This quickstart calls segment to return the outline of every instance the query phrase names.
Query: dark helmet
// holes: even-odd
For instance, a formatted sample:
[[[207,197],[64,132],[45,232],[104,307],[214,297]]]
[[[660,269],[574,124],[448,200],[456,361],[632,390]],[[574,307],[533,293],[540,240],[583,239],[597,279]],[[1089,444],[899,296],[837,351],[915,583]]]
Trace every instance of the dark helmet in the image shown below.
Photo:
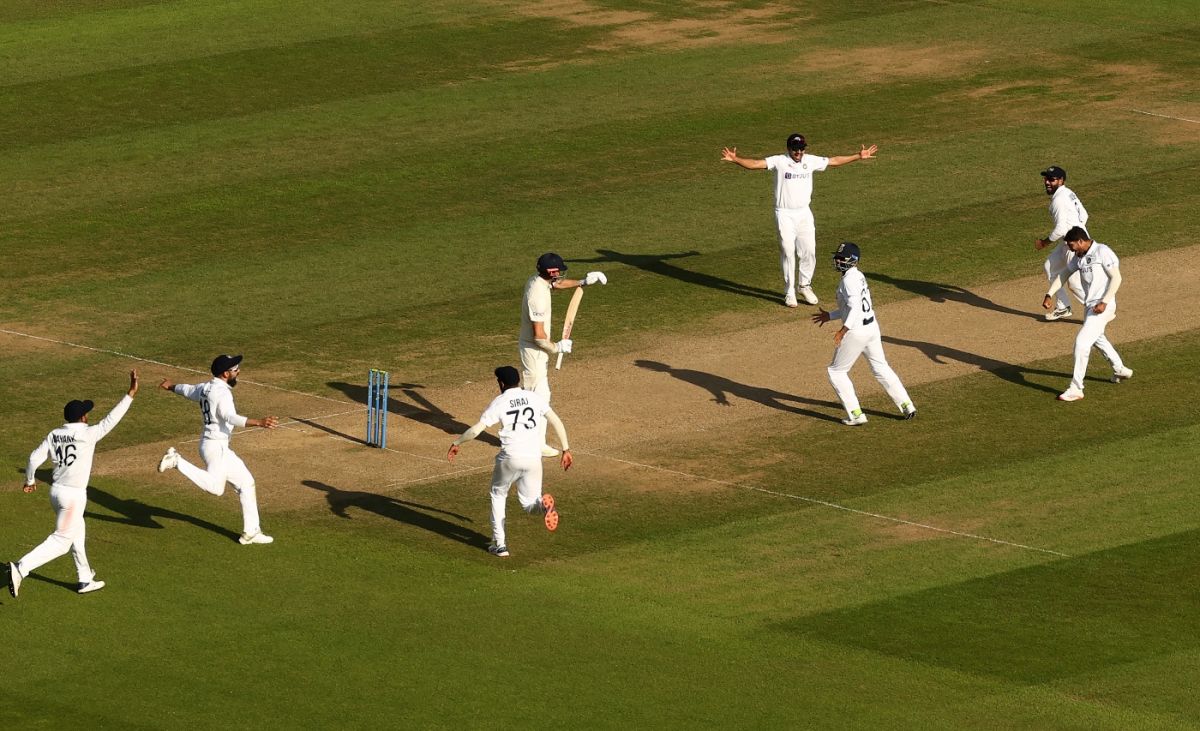
[[[799,133],[793,133],[787,138],[786,143],[787,149],[790,151],[797,151],[806,149],[807,143],[805,137]]]
[[[561,278],[567,269],[562,257],[555,253],[551,252],[541,255],[537,261],[537,272],[544,277],[552,280]]]
[[[841,272],[845,272],[849,269],[857,265],[860,258],[860,250],[858,246],[851,242],[842,242],[833,255],[833,262],[835,270]]]

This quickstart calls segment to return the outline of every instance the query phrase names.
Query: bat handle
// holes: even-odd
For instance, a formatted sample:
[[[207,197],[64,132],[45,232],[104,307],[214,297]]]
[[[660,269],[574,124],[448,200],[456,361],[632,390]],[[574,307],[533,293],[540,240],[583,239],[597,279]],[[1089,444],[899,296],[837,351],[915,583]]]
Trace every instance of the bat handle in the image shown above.
[[[558,353],[555,368],[555,369],[560,371],[563,360],[563,353]]]

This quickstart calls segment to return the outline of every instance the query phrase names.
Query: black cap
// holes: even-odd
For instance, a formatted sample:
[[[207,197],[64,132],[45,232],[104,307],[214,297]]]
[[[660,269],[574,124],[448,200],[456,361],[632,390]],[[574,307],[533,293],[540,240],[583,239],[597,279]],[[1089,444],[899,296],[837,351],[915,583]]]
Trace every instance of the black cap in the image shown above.
[[[520,375],[516,368],[512,366],[507,365],[496,368],[494,372],[497,379],[502,386],[507,389],[520,385]]]
[[[543,274],[548,274],[555,269],[555,275],[560,275],[568,269],[562,257],[557,254],[552,252],[548,252],[539,257],[537,261],[537,270]]]
[[[793,133],[787,138],[786,145],[789,151],[803,150],[806,148],[807,144],[805,137],[801,134],[797,133]]]
[[[231,356],[223,354],[216,357],[213,361],[210,369],[213,376],[219,377],[221,374],[239,365],[243,358],[242,355]]]
[[[1052,165],[1041,172],[1041,176],[1046,179],[1061,179],[1065,180],[1067,176],[1065,170],[1056,165]]]
[[[94,403],[90,400],[72,400],[63,408],[64,419],[69,423],[79,422],[85,414],[89,413],[94,407]]]

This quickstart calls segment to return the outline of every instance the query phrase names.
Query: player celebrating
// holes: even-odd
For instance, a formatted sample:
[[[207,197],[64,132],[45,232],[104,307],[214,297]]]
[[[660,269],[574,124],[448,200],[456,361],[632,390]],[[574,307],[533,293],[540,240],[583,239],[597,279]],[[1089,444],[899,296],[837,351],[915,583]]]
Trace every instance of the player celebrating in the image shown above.
[[[589,272],[583,280],[573,280],[562,277],[567,269],[562,257],[555,253],[549,252],[540,256],[536,263],[537,273],[528,279],[525,286],[521,306],[521,323],[518,346],[521,365],[522,389],[538,393],[548,404],[551,396],[548,380],[549,355],[572,352],[572,341],[566,338],[555,344],[550,338],[551,316],[551,291],[582,287],[598,283],[607,284],[607,277],[599,271]],[[547,446],[543,451],[543,456],[552,457],[558,454],[557,450]]]
[[[1049,209],[1055,225],[1047,238],[1035,240],[1035,250],[1041,250],[1056,242],[1060,242],[1045,260],[1044,267],[1048,280],[1052,282],[1066,269],[1071,255],[1065,241],[1060,241],[1072,227],[1084,228],[1089,216],[1082,203],[1074,192],[1065,186],[1066,172],[1060,166],[1051,166],[1041,173],[1047,195],[1051,196]],[[1069,276],[1068,287],[1057,291],[1057,306],[1044,316],[1048,322],[1072,316],[1070,301],[1067,295],[1067,289],[1080,301],[1085,302],[1078,272]]]
[[[500,391],[475,424],[453,442],[446,456],[451,463],[459,452],[462,444],[475,438],[486,429],[500,422],[501,448],[495,459],[491,488],[493,542],[487,550],[493,555],[506,558],[510,555],[506,545],[505,523],[506,501],[511,485],[516,481],[519,501],[526,513],[544,513],[544,522],[548,530],[555,531],[560,521],[553,495],[542,493],[542,457],[547,423],[553,427],[562,449],[560,464],[564,470],[569,469],[573,462],[564,425],[540,393],[517,387],[521,377],[513,366],[501,366],[494,371]]]
[[[20,560],[9,564],[9,590],[14,599],[18,597],[22,579],[43,565],[69,552],[74,560],[78,578],[77,593],[84,594],[103,589],[106,582],[97,580],[86,555],[84,518],[87,501],[87,490],[96,446],[120,421],[127,412],[138,389],[138,376],[136,370],[129,373],[130,383],[128,392],[98,424],[89,427],[87,415],[95,405],[89,400],[71,400],[63,409],[65,424],[51,431],[39,446],[30,454],[23,491],[31,494],[35,489],[35,470],[49,458],[54,466],[49,500],[57,515],[55,532]]]
[[[233,429],[247,426],[274,429],[278,424],[278,417],[268,416],[257,420],[237,414],[231,389],[236,386],[243,355],[232,356],[221,354],[211,364],[212,381],[199,385],[176,384],[164,379],[159,387],[200,403],[203,426],[199,449],[206,466],[203,470],[184,459],[172,446],[159,462],[159,473],[176,468],[205,492],[219,496],[224,493],[226,482],[232,483],[239,496],[243,514],[243,532],[238,541],[243,545],[272,543],[274,538],[261,532],[255,482],[245,463],[229,448]]]
[[[905,419],[912,419],[916,414],[916,409],[897,375],[887,362],[882,348],[880,328],[873,308],[871,294],[865,277],[857,267],[860,256],[860,248],[852,242],[842,242],[833,255],[834,269],[844,274],[837,290],[838,310],[829,313],[819,308],[818,314],[812,316],[812,320],[820,326],[833,319],[842,319],[843,327],[833,335],[836,347],[832,363],[828,368],[829,378],[848,415],[841,423],[852,427],[867,423],[848,373],[860,354],[865,354],[872,373],[896,405]]]
[[[1113,369],[1112,382],[1118,383],[1133,376],[1133,370],[1125,366],[1119,354],[1107,339],[1104,333],[1107,324],[1115,319],[1117,307],[1116,294],[1122,282],[1118,258],[1111,248],[1104,244],[1091,240],[1086,230],[1076,225],[1065,234],[1065,241],[1073,256],[1064,270],[1052,282],[1043,302],[1043,308],[1050,309],[1054,302],[1054,296],[1069,276],[1078,272],[1084,291],[1085,318],[1075,340],[1073,376],[1068,389],[1057,397],[1059,401],[1076,401],[1084,398],[1084,381],[1092,346],[1096,347],[1108,361]]]
[[[855,161],[872,158],[878,149],[877,145],[863,146],[858,154],[828,157],[806,154],[807,141],[803,135],[795,132],[786,139],[787,155],[776,155],[762,159],[749,159],[738,157],[736,147],[723,149],[722,160],[732,162],[746,169],[753,170],[767,169],[775,172],[775,209],[780,245],[780,259],[784,282],[784,305],[793,308],[797,307],[797,287],[795,279],[798,261],[799,273],[799,293],[807,304],[816,305],[818,300],[811,287],[816,261],[815,221],[809,206],[813,188],[813,175],[830,167],[839,167]]]

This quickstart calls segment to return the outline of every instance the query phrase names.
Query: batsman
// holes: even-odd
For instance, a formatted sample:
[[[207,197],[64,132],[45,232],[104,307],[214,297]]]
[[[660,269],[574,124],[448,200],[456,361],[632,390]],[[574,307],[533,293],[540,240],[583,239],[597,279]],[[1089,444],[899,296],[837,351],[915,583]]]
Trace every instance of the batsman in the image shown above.
[[[537,273],[529,278],[525,286],[521,306],[521,326],[518,344],[521,367],[522,388],[539,394],[549,403],[551,396],[548,380],[549,356],[560,356],[557,363],[561,365],[561,355],[572,353],[571,327],[585,286],[607,283],[606,275],[597,271],[589,272],[583,280],[566,279],[564,275],[567,269],[562,257],[555,253],[549,252],[539,257],[536,264]],[[551,338],[551,291],[576,289],[564,323],[562,339],[556,344]],[[557,450],[547,445],[543,450],[543,457],[557,457]]]

